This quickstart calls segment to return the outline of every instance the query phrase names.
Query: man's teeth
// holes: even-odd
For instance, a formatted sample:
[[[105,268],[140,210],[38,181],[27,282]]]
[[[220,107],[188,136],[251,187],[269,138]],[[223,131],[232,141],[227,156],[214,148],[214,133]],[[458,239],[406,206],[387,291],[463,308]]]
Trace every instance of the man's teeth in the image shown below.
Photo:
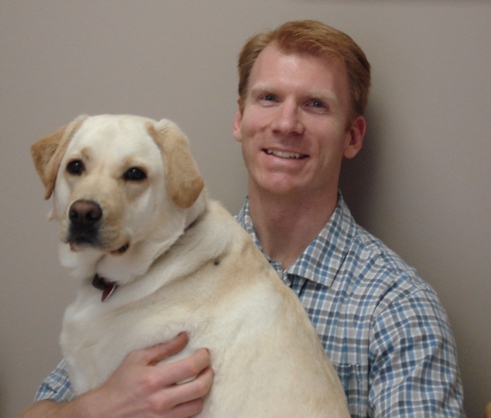
[[[279,151],[273,150],[266,150],[267,154],[272,155],[274,155],[282,158],[286,158],[299,159],[305,156],[299,153],[292,153]]]

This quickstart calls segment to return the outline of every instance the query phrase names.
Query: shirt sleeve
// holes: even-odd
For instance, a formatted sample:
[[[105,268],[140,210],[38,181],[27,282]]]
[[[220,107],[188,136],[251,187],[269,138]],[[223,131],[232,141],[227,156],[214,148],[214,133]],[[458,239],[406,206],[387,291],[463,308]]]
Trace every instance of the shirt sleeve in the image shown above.
[[[65,402],[73,400],[75,396],[66,368],[65,362],[61,361],[57,367],[52,372],[42,383],[38,389],[34,399],[34,401],[49,400],[60,402]]]
[[[377,317],[372,332],[372,341],[370,349],[371,360],[369,403],[369,415],[375,417],[465,417],[462,405],[463,391],[460,377],[455,343],[446,314],[435,294],[424,290],[418,290],[392,301]]]

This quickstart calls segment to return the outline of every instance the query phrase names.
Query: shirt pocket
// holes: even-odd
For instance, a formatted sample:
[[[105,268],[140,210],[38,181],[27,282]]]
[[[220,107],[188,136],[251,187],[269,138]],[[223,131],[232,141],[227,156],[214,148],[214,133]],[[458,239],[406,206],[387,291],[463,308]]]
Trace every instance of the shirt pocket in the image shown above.
[[[334,364],[333,365],[336,370],[346,395],[348,401],[349,411],[352,418],[366,418],[368,409],[368,378],[367,367],[360,364]]]

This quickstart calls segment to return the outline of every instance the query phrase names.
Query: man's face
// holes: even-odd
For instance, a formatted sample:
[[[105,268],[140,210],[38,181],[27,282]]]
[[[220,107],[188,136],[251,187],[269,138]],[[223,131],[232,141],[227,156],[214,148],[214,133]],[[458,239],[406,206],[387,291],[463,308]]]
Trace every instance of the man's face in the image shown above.
[[[365,120],[360,116],[348,124],[350,112],[350,96],[348,78],[344,65],[339,60],[292,54],[286,54],[270,44],[259,55],[251,71],[243,112],[237,111],[233,126],[234,138],[241,143],[244,160],[249,173],[249,193],[256,191],[283,195],[316,194],[337,193],[338,182],[342,157],[353,158],[360,148],[365,130]]]

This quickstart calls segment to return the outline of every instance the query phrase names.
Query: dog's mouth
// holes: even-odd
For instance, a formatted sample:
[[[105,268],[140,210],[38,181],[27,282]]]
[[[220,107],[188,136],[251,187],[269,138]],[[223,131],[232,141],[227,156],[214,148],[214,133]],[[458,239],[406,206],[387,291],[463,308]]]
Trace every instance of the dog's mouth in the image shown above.
[[[98,244],[97,240],[96,240],[84,235],[80,235],[74,236],[72,233],[71,236],[65,241],[69,244],[72,251],[76,251],[80,250],[84,248],[88,248],[92,247],[92,248],[101,246]]]
[[[127,242],[116,250],[110,252],[116,255],[120,255],[125,253],[129,248],[131,243]]]
[[[115,249],[109,248],[106,246],[101,244],[98,240],[90,238],[86,236],[81,235],[75,237],[73,236],[68,239],[67,242],[70,246],[71,250],[75,252],[81,250],[85,248],[92,248],[99,249],[103,251],[108,252],[114,255],[121,255],[125,253],[130,247],[130,242],[126,242],[126,243],[120,246]]]

